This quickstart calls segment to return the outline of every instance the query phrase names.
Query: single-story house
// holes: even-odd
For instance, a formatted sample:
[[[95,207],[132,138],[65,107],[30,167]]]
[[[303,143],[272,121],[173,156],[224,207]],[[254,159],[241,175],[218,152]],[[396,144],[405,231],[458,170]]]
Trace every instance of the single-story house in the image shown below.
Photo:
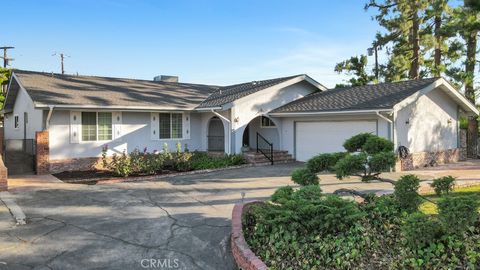
[[[336,89],[328,89],[307,75],[299,75],[224,86],[183,83],[179,82],[177,77],[159,76],[152,80],[141,80],[88,76],[65,75],[19,70],[15,70],[12,75],[3,109],[4,117],[4,139],[7,146],[9,140],[35,140],[36,132],[48,130],[49,171],[59,171],[67,169],[84,169],[97,160],[104,145],[108,145],[110,154],[137,149],[160,150],[166,145],[174,152],[177,142],[191,151],[221,151],[228,154],[241,153],[243,145],[252,149],[270,147],[274,150],[288,151],[296,160],[305,161],[318,153],[341,151],[344,140],[361,132],[370,132],[394,141],[395,147],[406,146],[412,155],[418,154],[415,163],[420,166],[429,157],[447,156],[447,160],[458,160],[460,144],[459,116],[479,115],[478,109],[443,78],[433,78]]]

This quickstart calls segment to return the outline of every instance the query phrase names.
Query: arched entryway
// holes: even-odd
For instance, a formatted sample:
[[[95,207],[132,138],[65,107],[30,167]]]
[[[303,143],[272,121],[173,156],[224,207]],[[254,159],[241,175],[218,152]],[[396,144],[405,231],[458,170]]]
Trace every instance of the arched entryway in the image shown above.
[[[222,122],[221,119],[216,116],[210,119],[208,126],[208,131],[207,136],[208,140],[207,149],[209,151],[223,151],[224,153],[225,147],[225,142],[224,127]]]
[[[278,128],[274,121],[270,118],[266,116],[258,116],[250,121],[248,125],[246,126],[242,135],[242,146],[248,146],[251,150],[255,150],[257,147],[257,143],[259,148],[264,149],[270,148],[269,147],[268,143],[272,144],[274,150],[280,150],[280,141]]]

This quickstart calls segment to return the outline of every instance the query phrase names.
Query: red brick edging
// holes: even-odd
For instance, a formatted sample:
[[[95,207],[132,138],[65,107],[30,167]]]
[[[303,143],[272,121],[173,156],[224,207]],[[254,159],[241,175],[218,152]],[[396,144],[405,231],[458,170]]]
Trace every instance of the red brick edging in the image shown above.
[[[231,246],[232,252],[237,265],[240,269],[247,270],[264,270],[269,269],[262,260],[255,255],[246,242],[243,235],[242,223],[243,209],[248,207],[250,205],[260,203],[262,203],[258,201],[248,202],[250,203],[240,204],[236,204],[233,209],[232,214],[232,223]]]

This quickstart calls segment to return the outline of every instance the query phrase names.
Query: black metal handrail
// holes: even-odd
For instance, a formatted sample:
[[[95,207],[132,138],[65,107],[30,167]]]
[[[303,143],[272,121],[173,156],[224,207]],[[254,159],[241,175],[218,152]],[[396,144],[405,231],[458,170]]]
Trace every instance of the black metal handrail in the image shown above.
[[[262,153],[271,163],[272,166],[274,164],[273,147],[273,143],[271,143],[260,134],[257,131],[256,136],[256,151]],[[263,149],[259,147],[259,138],[265,142],[269,147],[269,149]],[[268,151],[268,154],[263,151],[266,150]]]

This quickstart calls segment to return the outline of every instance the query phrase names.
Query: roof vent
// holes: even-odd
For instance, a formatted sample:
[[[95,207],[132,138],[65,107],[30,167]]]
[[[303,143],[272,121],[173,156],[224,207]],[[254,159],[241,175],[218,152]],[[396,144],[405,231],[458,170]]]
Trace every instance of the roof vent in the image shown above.
[[[178,76],[161,75],[157,76],[155,76],[153,80],[155,81],[168,82],[178,83]]]

